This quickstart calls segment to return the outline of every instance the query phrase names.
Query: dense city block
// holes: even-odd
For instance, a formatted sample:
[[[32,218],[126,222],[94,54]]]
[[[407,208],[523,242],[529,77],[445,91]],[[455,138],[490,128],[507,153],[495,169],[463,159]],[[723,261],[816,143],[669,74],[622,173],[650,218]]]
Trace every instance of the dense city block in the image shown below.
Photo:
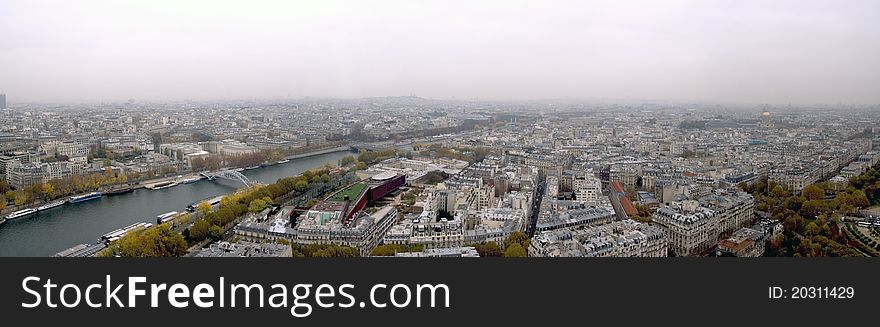
[[[102,221],[103,229],[83,232],[78,242],[53,249],[57,256],[402,256],[412,257],[571,256],[597,257],[736,256],[878,256],[880,132],[876,107],[862,107],[722,106],[702,103],[549,101],[511,102],[435,100],[411,96],[355,99],[313,99],[266,101],[153,103],[134,101],[77,105],[13,104],[2,118],[0,167],[3,215],[1,233],[43,226],[39,238],[65,232],[52,229],[56,206],[109,206],[116,197],[150,203],[151,195],[182,188],[221,185],[227,190],[211,196],[181,199],[191,204],[169,212],[129,212],[135,223]],[[303,163],[308,165],[267,180],[254,177],[261,172]]]

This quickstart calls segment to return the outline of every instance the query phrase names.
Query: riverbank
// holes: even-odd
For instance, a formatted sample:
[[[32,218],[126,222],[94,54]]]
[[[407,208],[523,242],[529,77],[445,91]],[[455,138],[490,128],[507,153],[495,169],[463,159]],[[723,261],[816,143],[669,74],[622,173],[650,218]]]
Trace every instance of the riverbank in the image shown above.
[[[329,153],[347,151],[351,151],[351,147],[347,145],[341,146],[333,148],[322,150],[315,151],[307,153],[290,155],[283,158],[286,160],[290,160],[303,158],[320,155]]]
[[[199,172],[189,171],[171,173],[163,176],[146,179],[134,180],[98,188],[92,191],[88,191],[76,194],[67,195],[46,201],[41,199],[21,206],[9,206],[0,210],[0,217],[5,217],[13,212],[29,209],[35,209],[46,204],[61,200],[66,201],[71,197],[83,195],[93,192],[100,192],[106,195],[114,195],[123,194],[138,189],[143,188],[154,189],[171,187],[198,181],[203,179]],[[350,152],[352,148],[348,145],[341,145],[335,147],[286,156],[283,160],[263,163],[258,166],[252,167],[253,170],[258,167],[262,168],[279,164],[287,163],[292,160],[312,157],[341,152]],[[228,169],[235,170],[248,168],[250,167],[225,167],[220,170]],[[172,182],[168,185],[159,185],[167,182]]]
[[[172,179],[179,175],[175,175],[141,181],[133,187],[131,192],[113,196],[105,196],[91,201],[75,204],[69,204],[30,216],[9,221],[0,227],[0,256],[50,256],[77,244],[94,244],[104,233],[139,222],[155,222],[156,216],[171,211],[183,211],[189,205],[196,201],[232,193],[243,186],[237,182],[222,180],[208,183],[204,180],[159,190],[144,189],[143,185],[154,181]],[[240,172],[255,182],[270,184],[281,178],[298,175],[307,170],[328,164],[336,166],[340,158],[353,155],[348,151],[341,151],[302,158],[282,164],[277,164]]]

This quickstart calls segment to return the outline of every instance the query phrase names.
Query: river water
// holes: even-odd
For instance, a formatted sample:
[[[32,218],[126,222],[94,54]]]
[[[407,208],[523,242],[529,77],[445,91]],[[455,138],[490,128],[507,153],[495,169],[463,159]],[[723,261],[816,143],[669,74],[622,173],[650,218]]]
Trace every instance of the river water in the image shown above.
[[[146,222],[155,223],[156,216],[171,211],[184,211],[186,206],[196,201],[233,192],[244,185],[239,182],[219,179],[215,181],[203,180],[196,182],[159,190],[139,189],[127,194],[100,197],[100,199],[74,204],[67,204],[28,216],[8,221],[0,227],[0,256],[49,256],[80,243],[90,244],[96,242],[100,236],[110,231],[138,222]],[[338,160],[354,153],[341,151],[292,160],[286,163],[241,172],[254,182],[272,183],[281,178],[296,175],[306,170],[328,164],[336,165]]]

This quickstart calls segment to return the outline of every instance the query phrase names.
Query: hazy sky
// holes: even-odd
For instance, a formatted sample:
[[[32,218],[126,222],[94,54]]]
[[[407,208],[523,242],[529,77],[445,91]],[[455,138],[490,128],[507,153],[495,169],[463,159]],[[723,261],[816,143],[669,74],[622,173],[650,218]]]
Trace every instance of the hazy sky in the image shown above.
[[[434,98],[528,99],[543,98],[639,98],[760,103],[880,103],[880,1],[573,1],[216,1],[77,1],[1,0],[0,5],[0,93],[7,93],[9,102],[114,101],[132,98],[143,100],[279,98],[313,96],[354,97],[414,94]]]

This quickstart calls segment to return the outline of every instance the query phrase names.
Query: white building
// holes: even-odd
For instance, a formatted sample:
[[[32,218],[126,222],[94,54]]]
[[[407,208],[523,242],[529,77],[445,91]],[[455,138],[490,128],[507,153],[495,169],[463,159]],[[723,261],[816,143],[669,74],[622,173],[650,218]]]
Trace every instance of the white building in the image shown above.
[[[535,236],[530,244],[528,251],[530,257],[667,257],[667,243],[663,229],[627,219],[606,224],[570,230],[566,229],[544,232]]]
[[[572,190],[575,194],[576,201],[585,203],[597,200],[602,193],[601,181],[597,178],[590,174],[587,175],[574,177]]]
[[[670,248],[676,256],[689,256],[705,254],[707,250],[718,242],[719,236],[730,233],[754,220],[754,201],[750,194],[742,192],[731,192],[719,191],[715,194],[701,198],[700,201],[688,200],[662,207],[656,211],[652,219],[665,230]]]
[[[61,155],[69,157],[84,157],[88,155],[89,151],[89,140],[82,138],[75,139],[54,140],[43,142],[40,147],[40,151],[46,155],[49,156]]]
[[[309,211],[303,219],[296,227],[291,238],[292,242],[303,244],[334,244],[356,248],[362,256],[368,255],[381,241],[393,223],[397,221],[398,211],[392,206],[386,206],[372,214],[366,214],[363,210],[350,220],[346,221],[340,216],[334,216],[327,212]]]

